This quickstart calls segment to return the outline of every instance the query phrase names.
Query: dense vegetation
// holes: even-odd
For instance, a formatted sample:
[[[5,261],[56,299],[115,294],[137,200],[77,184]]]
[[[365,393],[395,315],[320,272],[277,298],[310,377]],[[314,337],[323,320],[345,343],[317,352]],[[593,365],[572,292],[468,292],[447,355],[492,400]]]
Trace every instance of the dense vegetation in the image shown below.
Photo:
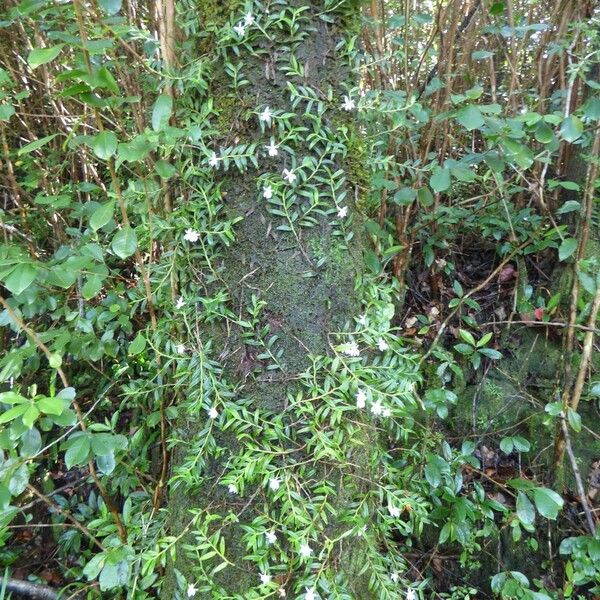
[[[597,344],[600,303],[600,77],[600,6],[592,0],[369,0],[5,0],[0,10],[0,516],[1,598],[254,598],[341,599],[593,598],[600,593],[600,538],[596,531],[600,479],[600,361]]]

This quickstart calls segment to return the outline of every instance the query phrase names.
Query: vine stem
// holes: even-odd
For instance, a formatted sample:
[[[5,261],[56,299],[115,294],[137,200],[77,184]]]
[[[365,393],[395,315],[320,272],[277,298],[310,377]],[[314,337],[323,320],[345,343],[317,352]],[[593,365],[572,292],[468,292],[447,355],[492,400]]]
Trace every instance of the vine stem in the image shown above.
[[[88,463],[89,472],[95,484],[105,503],[112,515],[119,534],[120,539],[124,544],[127,540],[127,534],[121,519],[119,512],[113,503],[106,489],[101,482],[98,476],[93,460],[89,460]],[[35,331],[25,324],[4,298],[0,295],[0,303],[5,309],[10,317],[26,334],[46,357],[50,363],[52,354],[48,347],[44,344]],[[86,427],[81,408],[76,399],[72,399],[80,429],[85,432],[87,428]],[[65,388],[71,387],[67,377],[63,369],[59,366],[56,370],[62,383]]]

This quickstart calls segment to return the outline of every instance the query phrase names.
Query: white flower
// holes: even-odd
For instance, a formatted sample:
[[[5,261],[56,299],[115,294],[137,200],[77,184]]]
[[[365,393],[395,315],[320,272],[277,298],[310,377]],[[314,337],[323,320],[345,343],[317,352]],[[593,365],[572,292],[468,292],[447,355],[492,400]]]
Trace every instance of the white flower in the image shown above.
[[[342,352],[347,355],[353,357],[358,357],[360,354],[360,350],[358,344],[354,341],[352,341],[342,346]]]
[[[377,416],[381,415],[383,411],[383,408],[381,403],[378,399],[374,404],[371,405],[371,409],[370,409],[373,414]]]
[[[233,30],[239,35],[237,36],[243,37],[245,33],[245,27],[243,23],[238,23],[237,25],[233,27]]]
[[[274,477],[269,480],[269,488],[273,491],[277,491],[280,487],[281,483],[281,479]]]
[[[303,558],[307,558],[311,556],[312,552],[311,548],[307,543],[303,543],[300,548],[300,554]]]
[[[271,199],[273,196],[273,190],[271,186],[269,185],[270,186],[265,186],[263,189],[263,197],[266,199]]]
[[[344,100],[342,104],[342,109],[346,111],[351,111],[355,109],[356,105],[354,101],[348,96],[344,96]]]
[[[260,576],[261,584],[264,585],[268,585],[270,584],[272,580],[272,576],[264,573],[261,573]]]
[[[191,243],[194,243],[198,241],[200,236],[199,232],[193,229],[189,228],[185,231],[184,240],[185,240]]]
[[[245,26],[249,26],[253,24],[255,20],[254,17],[250,11],[245,15],[244,20],[244,22]]]
[[[219,158],[217,156],[215,152],[213,152],[209,160],[209,165],[214,168],[218,166],[219,162]]]
[[[196,586],[192,583],[193,584],[189,584],[187,590],[187,595],[188,597],[192,597],[196,595],[197,591],[197,590]]]
[[[356,408],[361,409],[365,408],[366,404],[366,400],[367,398],[366,394],[363,390],[359,390],[356,396]]]
[[[384,408],[382,412],[382,416],[386,418],[389,418],[391,415],[391,409],[389,408]]]
[[[219,414],[217,409],[213,405],[208,412],[209,416],[211,419],[215,419],[219,417],[218,416]]]
[[[389,345],[388,344],[383,338],[379,338],[377,345],[378,345],[378,349],[382,352],[383,352],[389,349]]]
[[[271,138],[270,144],[266,147],[266,148],[268,152],[269,156],[274,157],[278,155],[278,147]]]
[[[271,109],[267,106],[259,116],[259,120],[266,122],[268,126],[269,125],[271,124],[272,117],[273,115]]]
[[[181,343],[180,343],[175,346],[175,349],[178,354],[185,354],[186,350],[185,345]]]
[[[406,596],[406,600],[417,600],[417,596],[415,590],[412,588],[408,588],[407,591]]]
[[[237,486],[234,484],[230,484],[229,483],[228,488],[229,493],[233,494],[237,494],[238,492]]]
[[[316,600],[316,597],[314,588],[305,588],[305,600]]]
[[[344,218],[347,216],[348,212],[348,207],[346,206],[342,207],[341,206],[338,210],[337,215],[339,218]]]
[[[283,178],[287,180],[290,184],[293,184],[297,178],[296,174],[292,170],[284,169],[282,173]]]
[[[285,598],[286,596],[286,592],[284,588],[279,588],[278,590],[278,594],[280,598]]]
[[[390,577],[393,582],[396,583],[399,581],[399,573],[397,572],[393,572]]]
[[[358,319],[359,324],[364,327],[367,325],[367,319],[366,315],[361,315]]]
[[[271,531],[269,531],[265,533],[268,544],[275,544],[277,539],[275,532]]]
[[[399,517],[401,512],[400,508],[396,507],[392,505],[388,505],[388,509],[390,514],[393,518],[397,518]]]
[[[183,298],[183,297],[180,296],[177,300],[175,306],[175,308],[179,310],[179,309],[183,308],[184,305],[185,307],[185,302]]]

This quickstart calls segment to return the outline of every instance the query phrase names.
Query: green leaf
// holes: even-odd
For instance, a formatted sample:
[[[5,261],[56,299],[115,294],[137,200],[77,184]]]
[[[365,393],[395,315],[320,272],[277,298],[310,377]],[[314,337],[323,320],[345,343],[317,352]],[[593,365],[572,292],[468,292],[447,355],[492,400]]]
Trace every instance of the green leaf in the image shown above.
[[[63,399],[59,397],[54,396],[52,397],[44,397],[37,401],[36,405],[40,411],[46,414],[57,415],[61,415],[65,408],[65,403]]]
[[[149,153],[152,149],[152,146],[145,135],[138,135],[129,142],[127,143],[120,143],[118,146],[118,156],[121,161],[135,162],[143,160]]]
[[[365,263],[367,266],[373,273],[378,274],[381,272],[382,267],[378,257],[374,251],[370,249],[368,249],[365,254]]]
[[[105,591],[126,585],[129,579],[129,565],[127,561],[121,561],[116,564],[105,564],[105,565],[100,574],[99,581],[101,590]]]
[[[160,94],[154,104],[152,115],[152,128],[156,131],[160,131],[164,129],[168,123],[172,113],[173,101],[170,95]]]
[[[25,426],[29,429],[31,428],[37,419],[40,413],[36,406],[32,404],[30,404],[25,412],[22,417],[22,421]]]
[[[449,188],[451,183],[450,176],[450,171],[446,168],[442,168],[438,166],[436,167],[432,176],[430,179],[430,185],[435,193],[443,192]]]
[[[58,369],[61,367],[62,363],[62,357],[58,354],[55,353],[50,355],[48,360],[49,362],[50,367],[54,369]]]
[[[495,54],[493,52],[484,50],[479,50],[481,51],[476,51],[471,54],[471,58],[474,60],[483,60],[491,57]]]
[[[482,348],[478,350],[480,354],[492,360],[498,360],[502,358],[503,356],[499,351],[489,348]]]
[[[30,400],[21,395],[11,391],[10,391],[0,393],[0,402],[8,404],[21,404]]]
[[[592,383],[590,388],[590,392],[589,392],[592,397],[600,398],[600,381],[598,381]]]
[[[514,449],[514,445],[512,437],[506,437],[501,440],[500,445],[500,450],[507,455],[512,453],[513,449]]]
[[[29,480],[29,474],[27,464],[23,464],[13,473],[10,480],[8,484],[8,488],[12,496],[17,496],[21,494],[26,488]]]
[[[561,244],[558,252],[560,261],[563,261],[570,257],[575,251],[577,248],[578,243],[577,239],[573,238],[565,238]]]
[[[89,458],[91,447],[90,440],[88,434],[82,434],[75,438],[68,441],[70,444],[65,454],[65,462],[67,469],[71,469],[74,465],[84,464]]]
[[[95,136],[92,143],[92,148],[97,157],[102,160],[106,160],[112,157],[116,153],[118,142],[117,137],[113,131],[103,131]]]
[[[481,112],[475,105],[469,105],[461,109],[458,113],[456,119],[462,125],[469,131],[480,128],[486,123]]]
[[[25,154],[30,153],[39,148],[45,145],[59,134],[52,134],[33,141],[20,148],[17,153],[20,157]]]
[[[550,143],[554,138],[554,133],[551,127],[550,127],[542,120],[537,123],[534,131],[534,135],[536,140],[541,143],[546,144]]]
[[[549,519],[554,520],[557,516],[564,503],[562,497],[551,489],[540,487],[533,489],[533,496],[536,508],[541,515]]]
[[[99,4],[104,11],[110,16],[117,14],[121,10],[122,4],[122,0],[99,0]]]
[[[575,432],[581,432],[581,417],[579,413],[569,407],[567,411],[567,417],[570,425]]]
[[[128,355],[136,355],[140,353],[145,349],[146,345],[146,340],[145,336],[139,333],[134,340],[130,343],[128,351]]]
[[[101,67],[97,73],[97,80],[101,87],[108,89],[115,94],[120,94],[120,89],[114,77],[110,71],[105,67]]]
[[[135,253],[137,246],[137,237],[135,232],[130,226],[125,226],[117,232],[113,238],[111,245],[113,252],[118,256],[123,259],[127,258]]]
[[[5,287],[15,295],[19,294],[26,290],[31,285],[35,279],[38,271],[37,267],[29,263],[24,263],[17,266],[6,279],[4,283]]]
[[[60,44],[47,48],[38,48],[34,49],[30,52],[27,60],[30,67],[34,69],[55,59],[60,53],[64,44]]]
[[[103,279],[96,275],[90,275],[83,286],[82,291],[83,298],[86,300],[90,300],[91,299],[98,295],[102,288],[103,284]]]
[[[417,193],[418,200],[422,207],[428,207],[432,205],[434,201],[433,195],[428,187],[424,186],[419,189]]]
[[[533,505],[527,496],[523,491],[518,491],[517,499],[516,504],[516,512],[519,519],[523,524],[528,525],[532,525],[535,520],[535,510]]]
[[[465,330],[461,329],[459,329],[459,335],[461,339],[462,339],[468,344],[474,347],[477,345],[475,340],[472,334],[469,332]]]
[[[113,201],[109,201],[98,207],[92,214],[90,218],[90,226],[94,231],[98,230],[108,223],[113,217],[115,202]]]
[[[569,142],[573,142],[577,140],[582,135],[583,131],[583,124],[579,118],[575,115],[571,115],[564,120],[560,128],[560,133],[563,139]]]
[[[564,214],[581,210],[581,205],[578,201],[572,200],[567,201],[558,209],[557,214]]]
[[[29,404],[25,403],[26,404],[19,404],[4,412],[0,416],[0,424],[7,423],[21,416],[28,410]]]
[[[176,168],[171,164],[166,161],[162,160],[157,160],[154,166],[155,170],[162,179],[168,179],[175,175],[177,172]]]
[[[13,114],[15,113],[15,109],[12,105],[4,103],[0,105],[0,121],[8,121]]]

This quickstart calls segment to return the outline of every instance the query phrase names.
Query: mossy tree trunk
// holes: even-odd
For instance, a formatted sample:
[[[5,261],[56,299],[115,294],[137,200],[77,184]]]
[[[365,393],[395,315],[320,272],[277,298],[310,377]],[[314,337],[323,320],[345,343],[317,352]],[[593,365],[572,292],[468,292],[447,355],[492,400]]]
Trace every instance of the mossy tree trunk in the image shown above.
[[[271,2],[268,14],[255,12],[238,34],[232,28],[244,23],[244,11],[235,4],[203,0],[198,5],[210,34],[202,50],[213,54],[210,96],[215,105],[215,134],[207,149],[218,157],[214,187],[222,197],[222,217],[234,223],[234,242],[211,258],[211,267],[180,275],[183,287],[196,287],[198,296],[212,299],[199,306],[197,337],[185,410],[172,437],[176,439],[167,509],[170,533],[177,538],[175,559],[169,563],[164,598],[185,597],[188,585],[197,598],[237,598],[296,597],[307,589],[331,589],[329,597],[372,598],[368,583],[371,573],[362,573],[368,544],[350,532],[357,514],[369,512],[354,501],[363,494],[375,432],[357,419],[337,424],[327,396],[318,387],[337,385],[332,375],[326,383],[316,356],[330,356],[337,341],[332,335],[359,315],[362,254],[361,220],[354,204],[355,192],[346,175],[355,111],[342,111],[343,98],[355,84],[346,37],[358,17],[356,2]],[[225,158],[233,146],[255,157],[236,166]],[[277,155],[271,157],[265,147],[272,142],[279,147]],[[261,586],[260,573],[274,577],[272,582]],[[285,168],[297,176],[293,183],[283,176]],[[274,116],[260,120],[267,106]],[[301,547],[310,547],[311,556],[302,556]],[[233,78],[231,64],[240,70]]]

